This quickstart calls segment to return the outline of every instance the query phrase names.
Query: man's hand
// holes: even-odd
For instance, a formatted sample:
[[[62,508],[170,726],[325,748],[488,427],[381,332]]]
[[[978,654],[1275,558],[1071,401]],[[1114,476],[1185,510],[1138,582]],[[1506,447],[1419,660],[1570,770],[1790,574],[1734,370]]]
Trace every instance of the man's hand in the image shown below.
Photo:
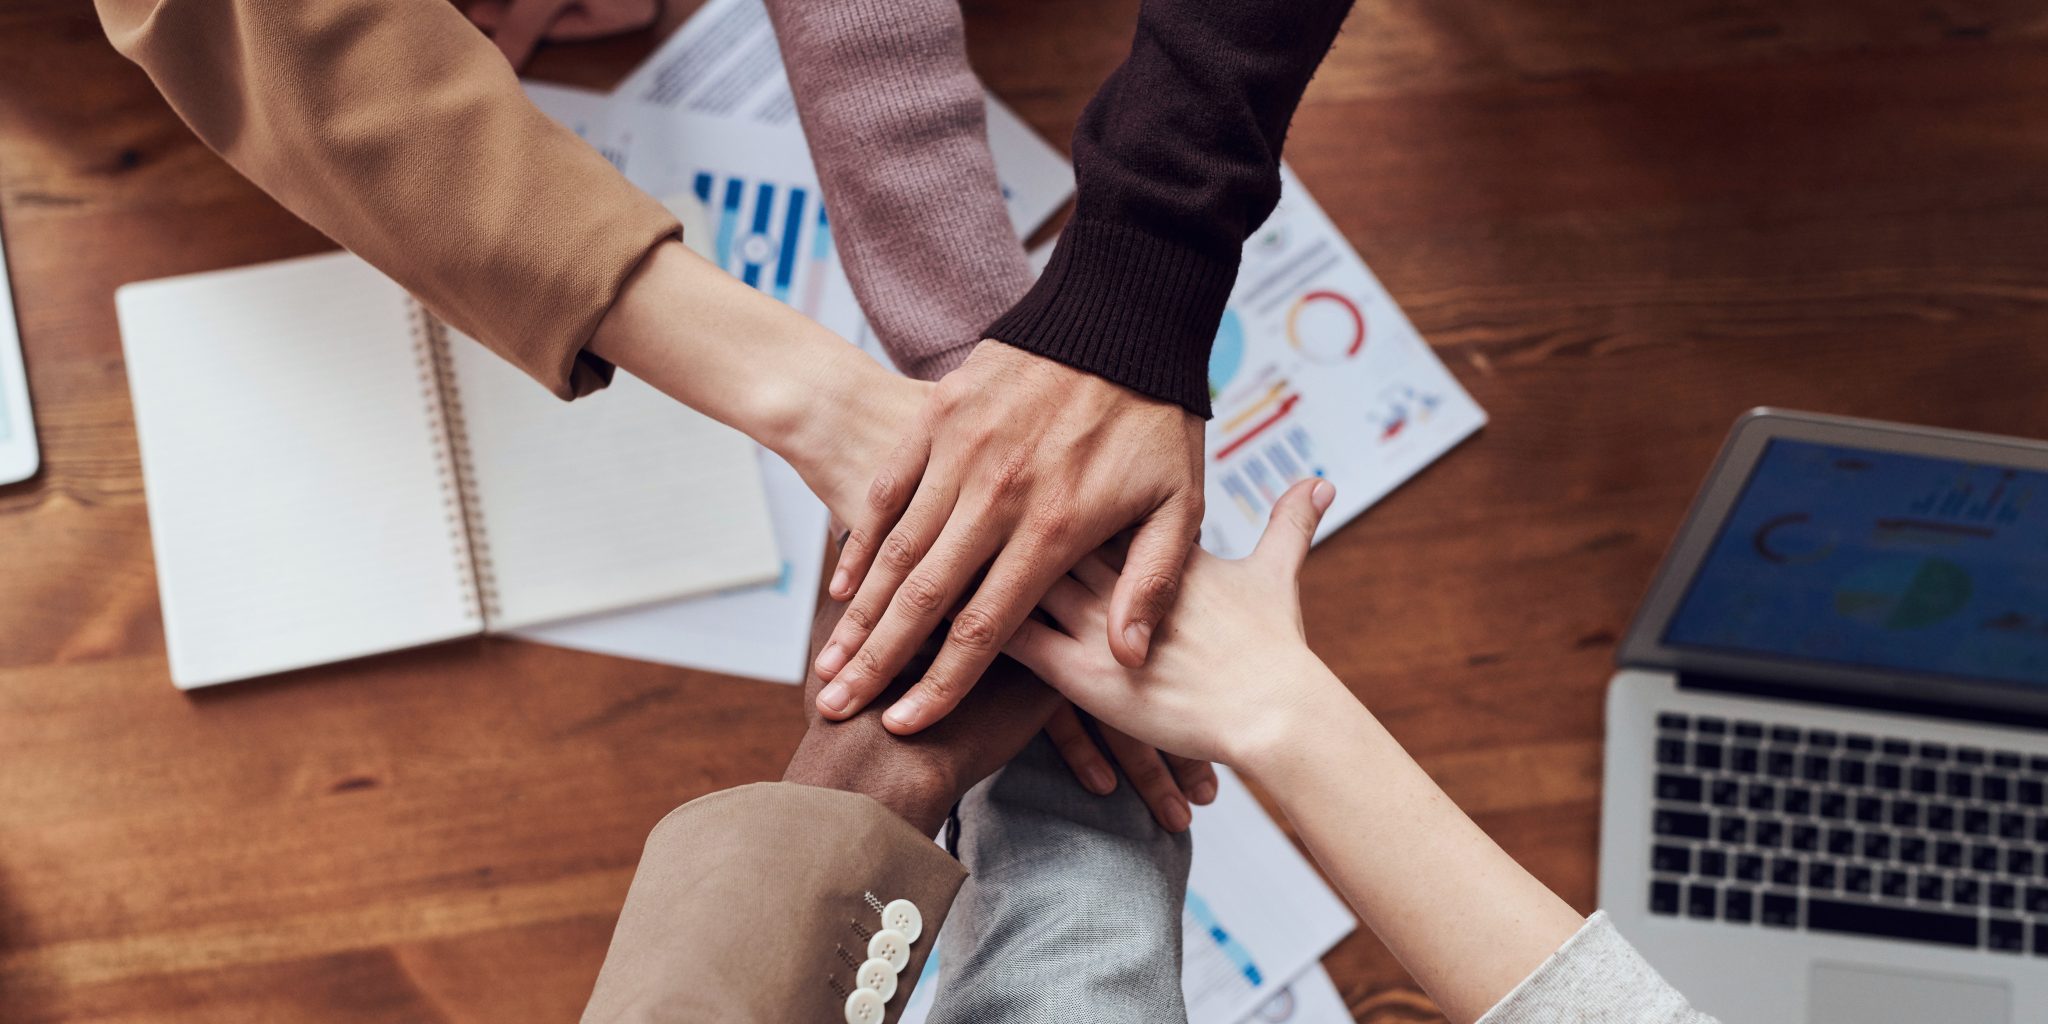
[[[880,802],[926,835],[935,834],[954,804],[970,788],[1017,754],[1064,701],[1014,661],[1004,657],[992,669],[975,694],[942,724],[913,737],[896,737],[883,728],[878,712],[853,716],[845,721],[825,721],[816,712],[817,679],[807,683],[810,726],[786,770],[784,781],[862,793]],[[843,604],[821,603],[813,628],[813,651],[843,610]],[[929,660],[932,650],[920,651],[918,661]]]
[[[829,588],[832,598],[852,601],[814,665],[826,684],[816,702],[827,718],[849,717],[876,698],[951,612],[952,626],[924,678],[889,708],[884,723],[895,734],[915,733],[944,717],[969,690],[1055,580],[1077,561],[1125,528],[1136,526],[1107,625],[1109,643],[1122,663],[1143,665],[1152,633],[1171,606],[1203,512],[1201,420],[1184,410],[997,341],[984,341],[962,367],[938,382],[915,426],[875,478],[863,510],[855,519]],[[973,579],[986,567],[987,575],[962,606]]]

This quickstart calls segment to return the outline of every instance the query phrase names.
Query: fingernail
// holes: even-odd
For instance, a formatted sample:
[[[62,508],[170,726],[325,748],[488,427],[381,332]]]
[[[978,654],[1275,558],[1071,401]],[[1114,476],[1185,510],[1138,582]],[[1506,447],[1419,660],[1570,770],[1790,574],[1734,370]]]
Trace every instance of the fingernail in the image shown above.
[[[1089,766],[1083,773],[1083,782],[1090,791],[1098,795],[1106,795],[1113,791],[1115,786],[1114,776],[1106,766],[1098,764]]]
[[[835,598],[843,599],[847,596],[846,592],[849,582],[850,575],[845,569],[836,569],[828,588],[830,594]]]
[[[1148,653],[1149,638],[1152,633],[1152,625],[1146,622],[1139,621],[1128,624],[1124,631],[1124,638],[1128,646],[1142,658]]]
[[[850,699],[851,695],[850,689],[844,682],[833,682],[824,688],[819,695],[819,702],[834,713],[843,712]]]
[[[1175,795],[1164,810],[1166,828],[1172,832],[1186,831],[1191,825],[1191,811],[1186,799]]]
[[[1193,802],[1200,805],[1207,805],[1215,799],[1218,791],[1217,783],[1212,780],[1204,780],[1196,785],[1191,794]]]
[[[843,647],[837,641],[827,645],[820,653],[815,664],[820,677],[829,679],[847,663],[847,656]]]
[[[907,729],[913,726],[915,719],[915,702],[905,697],[892,706],[884,715],[886,724],[901,729]]]
[[[1335,498],[1335,486],[1327,480],[1321,480],[1312,489],[1311,497],[1312,503],[1319,513],[1327,510]]]

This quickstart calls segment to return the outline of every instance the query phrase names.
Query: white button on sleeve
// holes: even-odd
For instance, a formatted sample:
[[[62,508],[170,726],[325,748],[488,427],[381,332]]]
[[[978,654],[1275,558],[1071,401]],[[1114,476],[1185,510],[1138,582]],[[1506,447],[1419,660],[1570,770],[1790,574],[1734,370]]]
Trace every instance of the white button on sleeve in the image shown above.
[[[861,988],[874,991],[885,1003],[892,998],[898,987],[898,968],[891,965],[886,959],[872,958],[863,962],[857,972],[856,983]]]
[[[881,1024],[885,1016],[885,1000],[874,991],[864,988],[856,988],[847,998],[844,1009],[844,1019],[847,1024]]]
[[[889,903],[882,911],[881,919],[883,927],[901,933],[909,943],[914,943],[920,938],[922,931],[922,920],[921,913],[915,905],[908,900],[898,899]]]
[[[884,929],[875,933],[869,941],[867,951],[870,958],[885,960],[895,970],[900,972],[909,960],[909,943],[901,933],[892,929]]]

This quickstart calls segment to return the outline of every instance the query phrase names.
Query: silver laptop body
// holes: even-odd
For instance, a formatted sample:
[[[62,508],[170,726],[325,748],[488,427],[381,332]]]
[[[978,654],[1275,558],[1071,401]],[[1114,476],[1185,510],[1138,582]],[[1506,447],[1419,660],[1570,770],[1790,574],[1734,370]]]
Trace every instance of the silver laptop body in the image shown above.
[[[1731,1022],[2048,1022],[2048,444],[1764,408],[1738,421],[1622,646],[1608,696],[1599,903],[1647,959],[1701,1009]]]

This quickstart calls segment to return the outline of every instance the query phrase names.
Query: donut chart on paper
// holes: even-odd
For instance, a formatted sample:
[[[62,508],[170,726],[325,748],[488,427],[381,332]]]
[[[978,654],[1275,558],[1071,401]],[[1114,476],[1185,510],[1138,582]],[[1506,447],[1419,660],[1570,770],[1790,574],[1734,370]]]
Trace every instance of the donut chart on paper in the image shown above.
[[[1367,338],[1366,321],[1357,303],[1340,292],[1325,289],[1306,292],[1292,304],[1286,315],[1286,333],[1290,345],[1308,359],[1323,363],[1341,362],[1357,357],[1364,349]]]

